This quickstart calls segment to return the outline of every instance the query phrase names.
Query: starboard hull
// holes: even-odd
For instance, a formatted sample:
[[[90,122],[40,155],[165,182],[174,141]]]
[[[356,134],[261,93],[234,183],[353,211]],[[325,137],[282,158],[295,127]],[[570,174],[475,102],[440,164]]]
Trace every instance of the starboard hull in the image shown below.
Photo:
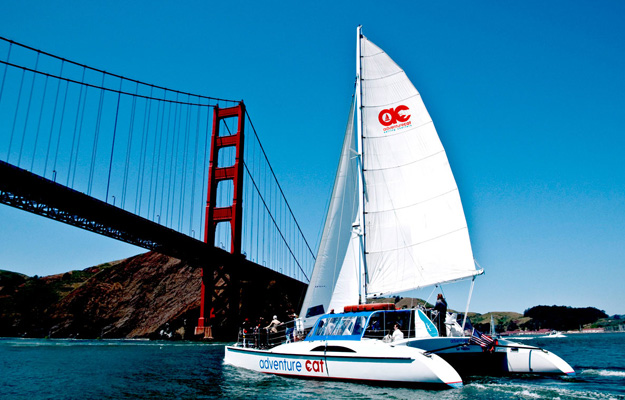
[[[224,363],[258,372],[300,378],[355,381],[373,384],[385,384],[419,386],[435,388],[453,388],[462,386],[462,378],[447,362],[437,355],[424,355],[422,350],[401,346],[394,346],[376,341],[353,342],[343,343],[335,341],[329,346],[323,342],[300,342],[281,345],[270,350],[263,350],[232,346],[226,346]],[[325,352],[322,348],[332,350]]]
[[[455,337],[438,337],[425,339],[416,339],[409,341],[408,346],[422,349],[436,353],[451,365],[463,376],[490,375],[523,374],[527,373],[551,375],[565,375],[574,376],[575,372],[571,366],[555,354],[540,348],[500,339],[497,344],[491,350],[485,350],[478,345],[469,344],[469,338]]]

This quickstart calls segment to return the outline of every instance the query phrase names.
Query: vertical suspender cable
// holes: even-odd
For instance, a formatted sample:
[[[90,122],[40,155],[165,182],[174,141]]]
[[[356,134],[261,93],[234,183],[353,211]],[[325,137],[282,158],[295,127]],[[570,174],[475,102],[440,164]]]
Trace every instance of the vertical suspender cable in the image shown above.
[[[44,172],[43,176],[45,177],[47,172],[48,160],[50,151],[50,147],[52,144],[52,137],[53,131],[56,115],[57,105],[58,103],[61,80],[59,79],[57,82],[57,92],[55,98],[55,103],[53,108],[52,119],[50,126],[50,130],[48,144],[44,166]],[[60,69],[59,78],[62,78],[64,65],[64,60],[62,60]]]
[[[114,156],[114,152],[116,137],[119,112],[121,92],[123,79],[120,79],[119,91],[118,92],[116,110],[114,125],[113,134],[109,167],[105,200],[108,204],[108,199],[112,169],[112,167]]]
[[[69,160],[68,176],[67,177],[66,185],[69,186],[70,178],[72,174],[72,168],[74,157],[74,151],[76,139],[78,128],[80,111],[82,100],[84,85],[81,84],[79,94],[78,104],[77,104],[75,121],[74,125],[74,129],[71,146]],[[84,67],[81,80],[81,83],[84,83],[85,72],[86,70]],[[78,153],[78,147],[76,153],[76,160]]]
[[[132,98],[132,104],[130,114],[130,119],[128,133],[128,137],[126,151],[126,156],[124,172],[123,184],[122,195],[121,208],[124,209],[126,197],[127,189],[128,176],[131,157],[132,144],[134,133],[134,129],[136,109],[137,98],[138,92],[138,81],[135,86],[135,94]]]
[[[143,124],[143,128],[140,155],[140,173],[136,190],[135,201],[135,213],[141,214],[142,200],[144,185],[145,167],[147,152],[150,122],[152,105],[154,100],[152,99],[154,86],[150,86],[150,98],[145,101]],[[150,183],[148,195],[150,199],[151,187],[151,181]],[[154,146],[152,153],[153,158],[156,146]],[[146,216],[149,216],[149,204]],[[156,142],[156,132],[155,134],[155,144]]]
[[[11,150],[14,137],[15,130],[18,117],[19,113],[19,108],[21,101],[21,96],[23,87],[25,71],[23,68],[20,84],[20,87],[17,100],[16,106],[16,110],[14,115],[14,119],[9,143],[8,151],[6,160],[9,161],[10,157]]]
[[[6,58],[4,71],[3,73],[2,84],[0,87],[0,103],[1,105],[3,94],[4,88],[4,84],[6,79],[6,75],[8,67],[8,64],[10,60],[10,57],[13,43],[11,41],[9,44],[9,48],[7,54],[7,58]]]
[[[28,103],[26,113],[23,132],[20,147],[17,165],[19,168],[21,161],[22,155],[25,139],[27,134],[27,130],[32,99],[34,89],[35,85],[35,80],[37,75],[36,71],[38,70],[38,66],[40,53],[38,51],[37,53],[36,61],[35,66],[32,79]]]
[[[58,136],[57,139],[55,157],[54,161],[53,170],[58,174],[57,168],[57,164],[60,146],[63,129],[65,118],[65,111],[67,103],[67,99],[69,90],[69,81],[70,80],[66,81],[65,90],[61,114],[61,118],[59,126]]]
[[[77,169],[80,146],[82,139],[82,130],[83,126],[86,107],[89,90],[89,85],[85,89],[85,93],[84,100],[82,104],[82,109],[80,113],[80,121],[78,131],[78,139],[76,147],[76,158],[74,163],[74,167],[72,173],[72,187],[74,187],[75,178]],[[83,78],[84,76],[84,70],[83,72]]]
[[[88,189],[87,194],[91,195],[91,191],[93,186],[93,181],[94,177],[96,160],[98,144],[102,113],[104,100],[104,90],[101,89],[95,129],[94,140],[92,149],[92,153],[88,185]],[[102,72],[102,82],[101,87],[104,87],[105,74],[106,73]]]
[[[43,92],[40,106],[40,110],[37,127],[35,134],[36,134],[33,149],[33,153],[31,163],[30,171],[34,173],[34,164],[36,156],[37,146],[39,139],[39,134],[41,127],[42,118],[47,91],[48,81],[49,76],[47,74],[45,77],[44,88]],[[0,95],[0,101],[1,99],[1,93]]]

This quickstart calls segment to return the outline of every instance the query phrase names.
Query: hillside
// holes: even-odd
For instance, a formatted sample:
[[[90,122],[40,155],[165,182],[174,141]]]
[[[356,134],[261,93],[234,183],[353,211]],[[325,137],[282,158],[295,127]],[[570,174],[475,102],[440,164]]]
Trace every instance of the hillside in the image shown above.
[[[46,277],[30,277],[7,271],[0,271],[0,336],[11,337],[94,338],[176,338],[193,339],[193,332],[199,316],[201,276],[201,269],[191,267],[180,260],[152,252],[148,252],[125,260]],[[281,287],[279,281],[258,282],[244,292],[248,296],[259,296],[262,292],[265,304],[253,304],[254,312],[267,318],[278,310],[286,310],[294,307],[292,299],[299,300],[300,292],[294,293],[294,288]]]
[[[21,274],[0,270],[0,337],[102,338],[174,338],[195,339],[192,334],[199,317],[201,270],[190,266],[180,260],[150,252],[124,260],[108,263],[78,271],[44,277],[29,277]],[[565,314],[572,329],[583,328],[619,327],[622,323],[620,315],[609,318],[598,310],[590,308],[580,309],[558,306],[536,306],[523,314],[512,312],[491,312],[484,314],[468,313],[473,325],[481,331],[488,332],[492,315],[498,332],[543,329],[562,329],[562,318]],[[281,318],[286,317],[286,310],[295,309],[302,298],[303,288],[287,287],[276,280],[256,278],[242,284],[241,293],[247,305],[244,317],[257,318],[262,316],[267,319],[276,312]],[[434,306],[420,299],[404,298],[376,299],[380,302],[395,302],[399,308],[408,308],[420,305],[430,308]],[[576,316],[583,315],[583,320]]]

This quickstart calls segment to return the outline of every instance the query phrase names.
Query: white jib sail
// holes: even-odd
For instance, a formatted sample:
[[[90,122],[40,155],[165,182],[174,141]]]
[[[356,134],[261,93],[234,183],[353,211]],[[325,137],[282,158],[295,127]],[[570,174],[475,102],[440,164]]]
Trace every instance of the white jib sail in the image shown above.
[[[466,222],[458,190],[446,154],[420,95],[401,68],[375,44],[362,37],[361,42],[364,167],[365,186],[367,193],[365,204],[365,232],[368,281],[367,296],[395,293],[469,277],[481,272],[476,271]]]
[[[309,326],[316,320],[316,316],[334,309],[338,312],[342,312],[344,305],[358,304],[358,261],[361,253],[358,244],[358,237],[352,231],[352,226],[359,212],[358,205],[358,172],[355,145],[355,138],[353,122],[353,104],[352,104],[337,172],[320,245],[316,259],[312,276],[302,307],[300,317],[304,318],[304,325]]]

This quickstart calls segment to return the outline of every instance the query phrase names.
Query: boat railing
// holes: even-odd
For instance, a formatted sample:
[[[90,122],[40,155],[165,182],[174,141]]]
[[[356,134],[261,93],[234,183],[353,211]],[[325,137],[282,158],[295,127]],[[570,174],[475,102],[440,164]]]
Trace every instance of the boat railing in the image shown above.
[[[277,346],[286,343],[304,340],[309,330],[304,330],[296,320],[292,320],[271,328],[265,327],[243,327],[239,329],[237,346],[260,349],[269,349]]]

